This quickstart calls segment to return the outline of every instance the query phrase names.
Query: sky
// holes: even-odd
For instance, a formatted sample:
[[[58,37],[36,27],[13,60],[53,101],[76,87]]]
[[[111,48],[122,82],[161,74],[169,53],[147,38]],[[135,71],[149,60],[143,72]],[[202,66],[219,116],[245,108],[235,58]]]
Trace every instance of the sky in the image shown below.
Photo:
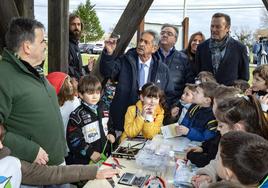
[[[231,17],[231,31],[239,30],[242,28],[249,30],[253,32],[260,27],[260,23],[262,13],[265,9],[262,0],[201,0],[186,0],[186,14],[189,18],[189,35],[197,31],[202,31],[208,39],[210,35],[209,27],[210,27],[211,16],[216,12],[223,12],[229,14]],[[145,22],[158,23],[162,23],[181,24],[183,17],[183,6],[184,0],[155,0],[145,17]],[[102,28],[107,32],[115,26],[128,2],[128,0],[91,0],[91,4],[95,4],[95,9],[99,18]],[[35,0],[35,18],[40,21],[47,27],[47,1],[41,0]],[[85,3],[86,0],[69,0],[69,11],[72,12],[81,3]]]

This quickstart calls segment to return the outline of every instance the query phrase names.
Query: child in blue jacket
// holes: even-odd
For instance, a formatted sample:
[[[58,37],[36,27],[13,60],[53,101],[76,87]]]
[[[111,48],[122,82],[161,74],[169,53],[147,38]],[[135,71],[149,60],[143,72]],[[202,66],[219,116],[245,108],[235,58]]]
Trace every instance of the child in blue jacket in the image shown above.
[[[186,114],[183,120],[180,125],[176,127],[176,131],[179,136],[184,135],[191,140],[198,141],[204,141],[212,138],[216,136],[217,132],[216,134],[217,123],[212,111],[212,108],[213,94],[218,84],[214,82],[203,82],[205,83],[198,84],[196,85],[196,89],[193,93],[193,104],[197,104],[189,110]]]

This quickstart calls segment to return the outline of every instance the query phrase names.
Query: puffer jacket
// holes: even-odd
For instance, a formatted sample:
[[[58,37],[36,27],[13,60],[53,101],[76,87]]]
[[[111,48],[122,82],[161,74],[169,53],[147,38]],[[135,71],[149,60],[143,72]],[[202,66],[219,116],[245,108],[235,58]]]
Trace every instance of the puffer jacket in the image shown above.
[[[152,122],[148,122],[143,119],[140,114],[142,110],[143,106],[141,101],[139,100],[136,104],[129,107],[125,116],[124,131],[120,139],[121,143],[125,138],[130,137],[132,138],[137,136],[141,133],[144,138],[148,139],[152,139],[155,135],[160,133],[160,128],[161,128],[164,116],[164,109],[159,106],[157,106],[153,115],[154,119],[154,121]]]

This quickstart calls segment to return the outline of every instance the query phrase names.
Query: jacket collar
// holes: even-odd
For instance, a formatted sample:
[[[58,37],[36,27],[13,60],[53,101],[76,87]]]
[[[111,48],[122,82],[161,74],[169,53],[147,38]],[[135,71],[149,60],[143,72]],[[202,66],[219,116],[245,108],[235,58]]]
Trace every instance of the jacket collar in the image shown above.
[[[164,59],[170,56],[174,53],[175,49],[174,45],[172,48],[170,48],[168,53],[167,56],[164,56],[164,50],[160,47],[158,51],[160,56],[161,56],[162,59]]]
[[[94,105],[91,105],[82,100],[81,101],[82,106],[83,105],[85,109],[89,110],[97,115],[98,113],[98,104]]]
[[[131,67],[132,67],[131,72],[132,70],[132,75],[136,75],[137,75],[138,69],[139,71],[138,64],[138,55],[136,51],[136,48],[133,48],[129,50],[128,51],[124,56],[128,61]],[[153,54],[152,55],[152,62],[154,62],[150,65],[149,74],[149,80],[147,81],[154,82],[155,80],[156,75],[158,67],[158,66],[161,62],[160,63],[161,59],[158,53],[157,52]],[[138,84],[137,77],[135,76],[133,80],[132,81],[132,87],[133,87],[135,91],[136,86],[138,89]]]
[[[135,62],[135,64],[138,60],[138,55],[136,51],[136,48],[134,48],[130,49],[126,54],[126,56],[131,62]],[[159,60],[161,59],[158,53],[156,52],[157,53],[153,53],[152,56],[152,60],[155,62],[161,61]]]
[[[14,64],[19,67],[22,71],[28,74],[34,75],[36,77],[32,72],[28,70],[26,66],[21,62],[15,54],[5,48],[3,52],[2,60],[7,61],[9,63]]]
[[[268,184],[268,177],[267,173],[261,181],[260,180],[260,184],[259,188],[265,188]]]

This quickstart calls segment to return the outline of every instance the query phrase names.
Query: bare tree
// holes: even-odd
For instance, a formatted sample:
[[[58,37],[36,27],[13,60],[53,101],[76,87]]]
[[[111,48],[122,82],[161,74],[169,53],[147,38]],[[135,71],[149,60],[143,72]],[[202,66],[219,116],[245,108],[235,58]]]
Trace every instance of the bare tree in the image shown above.
[[[234,30],[234,37],[249,48],[251,51],[252,47],[252,46],[254,42],[253,32],[248,28],[248,27],[244,26],[238,29],[239,28],[236,28]]]
[[[268,11],[266,9],[262,9],[260,20],[261,23],[260,26],[261,29],[266,29],[268,24]]]

